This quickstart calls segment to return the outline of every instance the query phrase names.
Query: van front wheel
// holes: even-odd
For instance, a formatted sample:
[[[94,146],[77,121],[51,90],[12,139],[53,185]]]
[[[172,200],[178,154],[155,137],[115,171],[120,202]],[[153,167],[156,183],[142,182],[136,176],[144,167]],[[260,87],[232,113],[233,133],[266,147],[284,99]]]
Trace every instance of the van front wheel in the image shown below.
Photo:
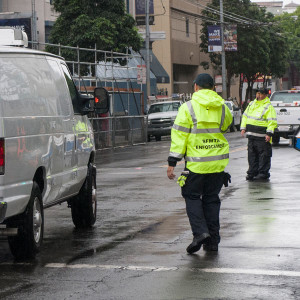
[[[74,197],[71,201],[71,207],[72,219],[75,227],[80,228],[85,228],[90,227],[95,224],[96,220],[97,209],[96,188],[96,168],[91,164],[89,164],[88,169],[87,176],[83,185],[78,195]]]
[[[29,202],[25,211],[22,215],[15,217],[7,221],[7,227],[12,228],[18,227],[18,235],[14,236],[8,237],[8,241],[11,252],[15,258],[19,260],[24,259],[30,259],[34,258],[39,251],[41,247],[43,238],[44,226],[44,219],[42,199],[41,193],[39,187],[35,181],[33,184],[31,195]]]

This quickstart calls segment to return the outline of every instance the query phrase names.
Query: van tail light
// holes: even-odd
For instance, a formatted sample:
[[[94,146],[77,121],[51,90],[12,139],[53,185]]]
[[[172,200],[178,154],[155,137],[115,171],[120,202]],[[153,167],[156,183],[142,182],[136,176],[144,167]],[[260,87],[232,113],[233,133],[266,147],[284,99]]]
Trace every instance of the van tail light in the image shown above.
[[[5,166],[5,146],[4,139],[2,138],[0,138],[0,175],[3,175],[4,174]]]

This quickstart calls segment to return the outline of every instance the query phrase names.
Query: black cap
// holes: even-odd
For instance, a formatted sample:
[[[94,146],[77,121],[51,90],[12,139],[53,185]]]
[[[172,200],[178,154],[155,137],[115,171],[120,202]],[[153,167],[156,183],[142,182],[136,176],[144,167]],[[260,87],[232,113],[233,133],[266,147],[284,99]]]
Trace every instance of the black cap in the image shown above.
[[[210,74],[204,73],[202,73],[198,75],[197,76],[194,81],[194,85],[195,83],[200,87],[210,89],[214,86],[214,81]]]
[[[257,92],[259,92],[259,93],[268,95],[268,89],[267,89],[263,87],[258,89],[257,88]]]

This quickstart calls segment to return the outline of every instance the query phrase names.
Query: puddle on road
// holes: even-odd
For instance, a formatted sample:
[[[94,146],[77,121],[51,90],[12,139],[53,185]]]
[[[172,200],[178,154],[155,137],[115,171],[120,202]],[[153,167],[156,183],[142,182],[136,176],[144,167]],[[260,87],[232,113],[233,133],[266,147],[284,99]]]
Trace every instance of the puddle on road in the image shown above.
[[[112,249],[123,243],[127,241],[132,240],[139,235],[155,231],[163,222],[164,221],[162,221],[151,224],[143,229],[130,233],[124,237],[120,239],[116,239],[110,242],[95,248],[90,249],[86,250],[67,261],[67,264],[70,264],[77,260],[84,258],[90,257],[96,254],[99,254]]]

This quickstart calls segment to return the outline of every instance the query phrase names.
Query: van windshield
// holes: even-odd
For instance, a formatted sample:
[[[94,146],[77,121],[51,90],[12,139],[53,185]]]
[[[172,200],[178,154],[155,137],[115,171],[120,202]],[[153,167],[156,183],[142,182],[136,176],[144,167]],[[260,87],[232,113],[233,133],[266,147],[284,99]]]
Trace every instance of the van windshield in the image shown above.
[[[270,100],[284,103],[290,103],[299,102],[300,104],[300,92],[295,92],[287,93],[289,92],[284,93],[280,92],[281,93],[274,93],[271,98]]]
[[[175,102],[171,103],[163,103],[155,104],[151,105],[149,110],[149,114],[153,113],[157,113],[171,111],[178,111],[179,107],[180,107],[180,103],[178,102]]]

